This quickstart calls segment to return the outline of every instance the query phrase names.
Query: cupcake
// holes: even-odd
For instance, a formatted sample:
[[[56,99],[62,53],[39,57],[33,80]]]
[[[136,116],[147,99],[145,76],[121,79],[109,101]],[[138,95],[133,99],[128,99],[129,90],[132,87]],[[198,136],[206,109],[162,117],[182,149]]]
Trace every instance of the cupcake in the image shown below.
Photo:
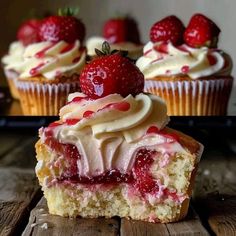
[[[85,67],[81,74],[80,79],[82,93],[74,93],[69,95],[68,104],[61,108],[59,120],[40,130],[40,138],[36,145],[37,160],[36,173],[48,204],[49,213],[66,217],[75,217],[79,216],[87,218],[105,217],[109,218],[115,216],[130,218],[136,220],[167,223],[180,220],[186,216],[197,166],[202,152],[202,145],[192,138],[165,126],[169,120],[165,103],[162,99],[154,95],[143,93],[144,79],[143,75],[133,63],[119,54],[113,54],[97,58]]]
[[[21,25],[18,30],[17,35],[17,40],[10,44],[8,53],[1,59],[4,71],[10,90],[10,92],[13,98],[18,99],[19,99],[19,96],[18,91],[16,85],[16,81],[19,75],[19,71],[16,70],[15,66],[22,62],[22,59],[25,47],[26,46],[32,43],[39,42],[38,28],[40,24],[40,20],[35,19],[31,19],[24,22]]]
[[[139,30],[136,22],[132,18],[128,17],[123,18],[113,18],[106,21],[103,27],[103,37],[97,36],[90,37],[87,41],[86,45],[88,52],[88,56],[91,58],[95,58],[96,54],[95,50],[96,48],[100,50],[102,49],[102,45],[105,40],[110,44],[112,50],[119,50],[128,51],[128,55],[131,59],[136,60],[142,55],[143,46],[140,40]]]
[[[232,86],[233,78],[230,76],[232,68],[232,61],[229,55],[216,48],[220,31],[216,24],[206,17],[200,14],[195,14],[191,19],[186,29],[178,18],[174,16],[167,17],[153,25],[150,32],[150,37],[151,41],[146,44],[143,51],[143,56],[139,58],[136,64],[144,74],[145,78],[145,91],[155,94],[161,97],[166,101],[169,115],[226,115],[228,102]]]
[[[21,105],[24,115],[57,115],[61,107],[65,105],[68,94],[72,92],[79,91],[79,75],[86,61],[86,50],[82,45],[85,34],[85,28],[82,22],[73,16],[60,15],[58,16],[51,16],[44,19],[41,24],[39,31],[41,42],[31,44],[26,47],[23,56],[23,62],[18,65],[17,69],[20,73],[17,85],[20,96]]]

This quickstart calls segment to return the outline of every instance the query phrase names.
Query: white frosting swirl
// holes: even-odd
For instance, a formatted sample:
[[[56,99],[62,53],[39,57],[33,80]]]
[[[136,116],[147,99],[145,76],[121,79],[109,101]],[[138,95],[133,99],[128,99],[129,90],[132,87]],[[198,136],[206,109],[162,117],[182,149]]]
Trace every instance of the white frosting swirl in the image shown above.
[[[158,76],[165,76],[187,74],[190,78],[195,79],[220,73],[224,70],[224,74],[226,72],[230,74],[233,65],[229,62],[227,66],[229,68],[225,68],[225,57],[222,52],[205,47],[197,48],[192,48],[186,45],[185,44],[179,47],[173,46],[171,42],[167,43],[160,42],[156,43],[148,42],[145,46],[143,52],[143,56],[139,58],[136,64],[139,68],[144,74],[145,78],[150,79],[154,78]]]
[[[9,67],[14,70],[16,71],[15,69],[15,65],[17,65],[22,62],[23,58],[23,55],[25,48],[21,42],[20,41],[16,41],[12,43],[11,42],[9,49],[8,54],[3,57],[2,60],[1,60],[5,67],[5,69],[9,69]]]
[[[139,45],[131,42],[121,42],[123,43],[118,43],[110,44],[112,50],[116,49],[117,50],[121,50],[128,51],[128,56],[132,59],[136,60],[137,59],[142,55],[143,45]],[[95,49],[96,48],[100,50],[102,49],[102,45],[105,40],[106,42],[106,39],[102,37],[95,36],[90,38],[89,38],[86,43],[86,46],[88,51],[88,55],[91,56],[96,56]]]
[[[43,75],[46,79],[51,80],[58,76],[66,74],[71,75],[74,73],[79,73],[82,69],[85,63],[86,57],[86,50],[80,50],[80,43],[78,40],[73,44],[69,44],[63,41],[57,43],[47,42],[34,43],[26,47],[23,56],[23,61],[8,66],[8,69],[14,68],[16,70],[20,72],[20,78],[27,78],[39,75]]]
[[[62,108],[60,112],[61,121],[66,122],[61,125],[53,128],[54,136],[60,143],[69,143],[75,145],[78,149],[81,156],[77,162],[79,176],[94,176],[99,175],[108,170],[117,169],[122,173],[126,173],[132,169],[135,159],[136,153],[143,147],[152,149],[164,153],[168,150],[169,153],[174,153],[178,151],[186,153],[185,149],[176,141],[170,137],[156,133],[150,133],[146,131],[151,127],[154,126],[160,130],[166,125],[169,120],[165,103],[159,97],[152,95],[140,94],[135,97],[130,95],[124,98],[117,94],[113,94],[96,100],[90,100],[81,93],[76,93],[69,96],[69,104]],[[67,120],[78,119],[77,123],[73,125],[66,124]],[[73,98],[82,98],[77,101],[73,100]],[[84,115],[89,112],[90,115],[86,116]]]

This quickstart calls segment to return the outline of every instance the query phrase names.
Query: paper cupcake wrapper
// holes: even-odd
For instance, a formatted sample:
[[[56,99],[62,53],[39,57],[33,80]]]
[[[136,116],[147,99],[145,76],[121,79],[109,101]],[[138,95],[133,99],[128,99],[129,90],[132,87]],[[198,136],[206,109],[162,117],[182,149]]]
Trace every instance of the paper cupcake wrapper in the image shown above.
[[[202,80],[180,81],[165,81],[145,80],[145,91],[159,96],[163,98],[166,102],[167,106],[168,115],[195,116],[218,115],[226,115],[228,102],[232,86],[233,81],[232,77],[226,77],[209,80]]]
[[[73,82],[69,83],[69,82],[64,83],[52,84],[42,84],[38,82],[21,81],[17,80],[17,87],[19,92],[21,105],[22,109],[24,115],[36,115],[49,116],[58,115],[60,108],[66,104],[69,93],[80,91],[79,82]]]
[[[18,73],[11,70],[6,70],[5,68],[4,73],[7,79],[8,84],[10,91],[11,94],[14,99],[19,99],[19,94],[17,89],[16,82],[18,78]]]

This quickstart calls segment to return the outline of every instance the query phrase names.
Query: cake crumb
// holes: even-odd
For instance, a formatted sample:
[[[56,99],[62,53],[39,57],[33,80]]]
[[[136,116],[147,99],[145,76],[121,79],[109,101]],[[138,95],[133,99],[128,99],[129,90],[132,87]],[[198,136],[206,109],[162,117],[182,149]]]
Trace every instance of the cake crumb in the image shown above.
[[[205,176],[206,176],[210,175],[210,171],[211,170],[205,169],[203,173]]]
[[[45,223],[41,225],[41,228],[46,230],[47,228],[48,230],[48,225],[49,224]]]
[[[49,214],[42,214],[39,216],[47,216]]]

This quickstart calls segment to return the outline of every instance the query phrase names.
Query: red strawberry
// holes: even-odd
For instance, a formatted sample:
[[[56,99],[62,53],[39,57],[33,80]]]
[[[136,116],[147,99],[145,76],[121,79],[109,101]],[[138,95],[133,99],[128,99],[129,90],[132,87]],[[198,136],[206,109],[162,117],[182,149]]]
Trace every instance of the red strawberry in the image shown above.
[[[82,92],[92,98],[96,98],[103,97],[110,94],[116,93],[120,94],[125,97],[130,94],[135,95],[143,91],[144,85],[144,76],[140,71],[129,59],[124,57],[118,52],[114,54],[101,56],[95,59],[86,66],[81,73],[80,78],[80,84]]]
[[[176,16],[172,15],[165,18],[160,21],[156,22],[151,28],[150,33],[150,39],[152,42],[156,42],[165,41],[165,42],[170,41],[175,45],[180,45],[183,41],[183,35],[185,28],[183,24]]]
[[[44,19],[41,26],[39,30],[40,37],[42,41],[50,41],[55,43],[60,41],[63,40],[67,42],[68,43],[72,43],[76,40],[83,42],[85,35],[85,27],[83,23],[78,19],[70,14],[70,15],[51,16]]]
[[[41,24],[41,21],[36,19],[32,19],[25,21],[19,28],[17,34],[17,39],[22,42],[24,46],[26,46],[30,44],[35,43],[40,41],[40,39],[39,35],[38,30]]]
[[[191,19],[188,25],[184,34],[184,40],[189,46],[194,47],[208,46],[209,47],[216,47],[220,30],[216,24],[208,18],[205,16],[201,14],[195,14]]]
[[[115,18],[111,19],[106,22],[105,23],[103,29],[103,35],[107,40],[110,43],[131,42],[136,43],[136,44],[140,44],[140,38],[139,31],[137,25],[137,23],[131,18],[128,17],[124,18]]]

